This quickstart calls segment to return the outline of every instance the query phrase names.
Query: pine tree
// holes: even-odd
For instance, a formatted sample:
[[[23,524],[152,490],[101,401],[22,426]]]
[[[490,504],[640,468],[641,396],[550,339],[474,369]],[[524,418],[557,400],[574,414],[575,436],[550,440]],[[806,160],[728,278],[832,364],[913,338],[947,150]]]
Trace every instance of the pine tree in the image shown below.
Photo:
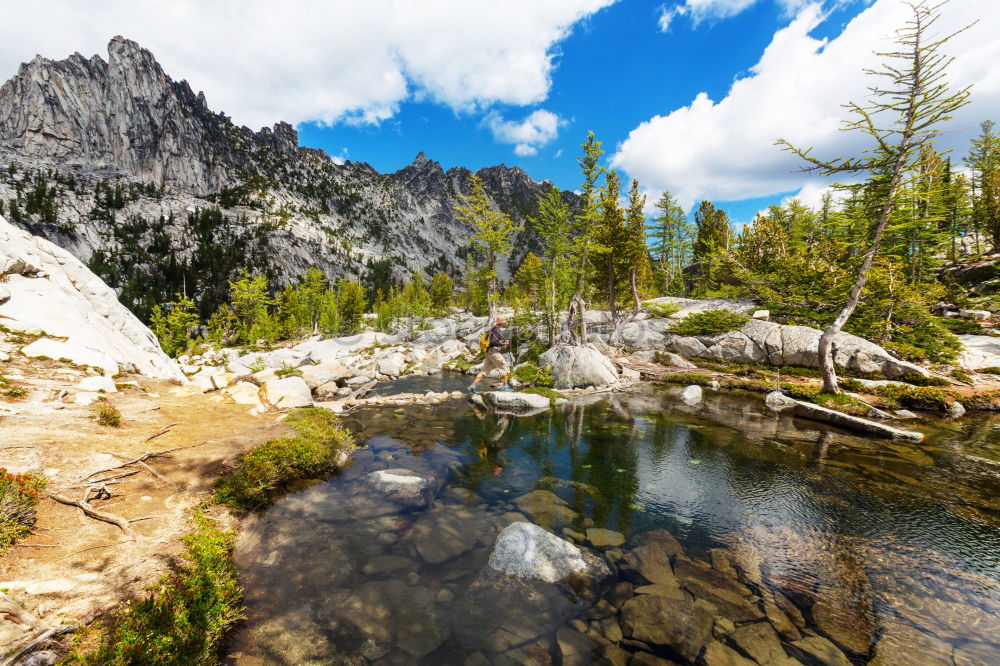
[[[555,346],[557,333],[556,314],[560,308],[560,303],[557,297],[557,285],[567,256],[572,246],[571,232],[572,222],[569,206],[563,199],[558,189],[552,188],[547,194],[538,196],[538,217],[528,219],[541,238],[545,249],[544,256],[548,269],[548,287],[545,300],[546,324],[548,329],[550,346]]]
[[[482,180],[474,174],[470,181],[470,195],[462,195],[463,205],[456,207],[457,218],[470,225],[474,229],[470,244],[483,256],[483,263],[476,272],[476,276],[486,287],[490,326],[496,320],[496,299],[499,291],[497,265],[499,259],[509,254],[512,248],[512,237],[514,232],[522,230],[523,227],[516,226],[508,215],[494,209],[488,200]]]
[[[441,271],[434,274],[431,280],[429,288],[430,296],[430,304],[435,313],[443,315],[447,313],[452,304],[454,289],[454,284],[452,280],[445,272]]]
[[[621,184],[620,177],[614,169],[607,174],[605,185],[599,192],[599,208],[600,216],[595,235],[597,245],[594,262],[600,266],[600,275],[598,279],[606,290],[609,309],[612,321],[617,320],[616,288],[622,260],[621,252],[625,236],[625,215],[619,203]]]
[[[650,232],[651,248],[657,262],[656,267],[663,275],[664,292],[668,295],[683,295],[682,269],[690,262],[692,246],[692,226],[688,223],[686,214],[670,192],[664,191],[653,206],[660,212],[654,219],[655,224]]]
[[[866,173],[870,177],[864,186],[878,201],[871,241],[859,267],[855,283],[841,311],[820,338],[818,350],[825,392],[839,393],[833,355],[833,341],[857,307],[887,226],[899,199],[900,186],[904,176],[912,167],[922,148],[931,144],[941,131],[936,127],[969,101],[969,88],[951,93],[945,80],[946,70],[952,59],[941,53],[942,48],[953,35],[927,40],[927,33],[939,19],[942,3],[929,5],[925,1],[910,5],[913,17],[897,33],[898,50],[878,55],[890,60],[880,70],[868,72],[888,80],[888,87],[872,87],[873,100],[865,107],[851,102],[847,107],[857,118],[846,123],[845,129],[859,132],[871,138],[874,144],[863,157],[824,161],[811,156],[811,149],[800,149],[781,139],[777,142],[811,164],[808,168],[825,175]],[[892,118],[885,124],[881,121],[885,113]],[[898,61],[898,67],[888,63]]]
[[[598,163],[603,152],[600,141],[596,141],[594,133],[590,131],[583,146],[583,155],[578,159],[584,179],[581,190],[581,208],[574,218],[574,246],[573,250],[576,287],[568,309],[567,324],[571,344],[585,344],[587,340],[587,332],[584,314],[586,307],[586,290],[589,267],[590,253],[594,244],[594,236],[599,219],[597,182],[604,170]]]

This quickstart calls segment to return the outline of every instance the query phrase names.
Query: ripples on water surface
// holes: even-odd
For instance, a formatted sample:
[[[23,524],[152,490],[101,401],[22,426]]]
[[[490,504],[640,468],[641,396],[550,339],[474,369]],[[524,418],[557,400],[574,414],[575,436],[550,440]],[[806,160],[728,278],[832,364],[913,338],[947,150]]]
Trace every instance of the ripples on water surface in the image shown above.
[[[299,484],[243,534],[237,556],[246,586],[250,619],[231,645],[233,663],[377,663],[382,664],[559,663],[555,631],[570,613],[583,613],[592,630],[600,620],[583,606],[566,609],[551,589],[542,604],[485,609],[469,593],[486,562],[498,531],[514,520],[533,520],[559,533],[580,533],[593,526],[619,531],[627,536],[626,550],[647,530],[666,529],[679,539],[688,556],[740,574],[758,604],[793,603],[784,615],[804,626],[786,628],[785,640],[814,632],[832,639],[858,664],[878,655],[878,663],[1000,663],[1000,433],[994,420],[978,417],[926,426],[927,440],[922,445],[858,438],[763,413],[761,398],[708,393],[701,408],[678,407],[675,391],[646,389],[636,394],[598,396],[529,418],[498,417],[473,410],[463,400],[432,406],[373,409],[350,416],[347,422],[369,446],[357,452],[354,466],[329,481]],[[375,470],[404,468],[435,481],[421,498],[397,502],[374,490],[365,476]],[[451,390],[450,379],[435,379],[433,390]]]

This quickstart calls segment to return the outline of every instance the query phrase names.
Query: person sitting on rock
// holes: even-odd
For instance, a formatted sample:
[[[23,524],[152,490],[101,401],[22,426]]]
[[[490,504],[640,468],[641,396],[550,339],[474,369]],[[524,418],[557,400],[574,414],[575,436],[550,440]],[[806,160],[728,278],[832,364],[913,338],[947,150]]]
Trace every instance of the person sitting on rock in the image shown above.
[[[510,344],[510,340],[503,338],[501,327],[507,324],[507,319],[502,315],[497,317],[496,322],[489,332],[489,345],[485,354],[485,359],[482,369],[475,377],[473,382],[469,387],[470,393],[479,393],[476,385],[494,369],[500,370],[503,374],[503,391],[512,392],[513,390],[509,385],[510,369],[502,354],[501,350]]]

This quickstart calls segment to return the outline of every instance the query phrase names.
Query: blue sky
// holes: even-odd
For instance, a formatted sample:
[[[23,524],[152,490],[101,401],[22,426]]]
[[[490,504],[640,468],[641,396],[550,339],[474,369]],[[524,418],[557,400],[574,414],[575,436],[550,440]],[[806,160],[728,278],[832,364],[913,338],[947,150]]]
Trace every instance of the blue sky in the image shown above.
[[[420,150],[447,169],[453,166],[479,167],[497,164],[518,165],[536,180],[548,179],[565,189],[577,189],[580,179],[576,158],[587,131],[592,129],[610,154],[641,121],[689,103],[701,91],[716,99],[724,97],[734,79],[756,63],[775,32],[791,20],[780,6],[768,1],[759,3],[731,18],[706,20],[697,25],[686,17],[675,18],[669,32],[661,32],[657,23],[663,6],[641,1],[625,1],[603,9],[577,25],[570,36],[558,45],[549,98],[539,105],[565,119],[557,137],[532,156],[515,156],[511,145],[497,142],[480,113],[457,112],[432,102],[406,102],[395,117],[378,125],[359,126],[300,123],[300,144],[371,164],[379,171],[390,172],[406,166]],[[838,35],[845,23],[867,5],[857,1],[835,10],[811,33],[818,38]],[[721,203],[735,220],[749,220],[759,210],[793,192],[783,192],[773,195]],[[519,118],[533,110],[500,104],[497,109],[504,117]]]
[[[902,0],[464,0],[327,0],[285,0],[276,12],[272,0],[173,0],[169,3],[147,0],[39,0],[10,4],[0,25],[0,76],[10,76],[36,53],[59,59],[75,52],[104,55],[110,37],[121,34],[150,49],[169,75],[205,93],[210,107],[254,129],[286,120],[299,127],[301,145],[324,148],[331,156],[366,162],[387,173],[405,166],[421,151],[444,166],[518,165],[537,180],[549,179],[566,190],[578,188],[577,156],[588,129],[604,142],[608,163],[639,182],[652,200],[667,189],[689,207],[706,198],[727,209],[735,222],[749,222],[757,211],[793,195],[812,206],[831,183],[795,172],[799,162],[773,145],[778,137],[815,149],[818,156],[858,155],[867,146],[858,138],[839,131],[846,101],[864,102],[868,81],[862,70],[879,65],[872,51],[890,49],[892,34],[909,16]],[[981,120],[1000,118],[1000,17],[996,0],[954,0],[943,9],[941,32],[979,22],[948,44],[954,86],[973,85],[973,101],[948,124],[937,146],[963,155]]]

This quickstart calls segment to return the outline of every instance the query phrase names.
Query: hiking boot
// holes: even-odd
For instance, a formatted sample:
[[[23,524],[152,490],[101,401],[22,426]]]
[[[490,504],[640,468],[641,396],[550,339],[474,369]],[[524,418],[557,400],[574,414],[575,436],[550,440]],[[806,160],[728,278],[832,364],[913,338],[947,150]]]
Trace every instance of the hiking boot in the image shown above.
[[[469,392],[472,394],[479,394],[479,389],[473,384],[468,387]]]
[[[514,392],[514,389],[509,386],[510,385],[505,385],[504,387],[503,385],[502,391],[509,392]]]

